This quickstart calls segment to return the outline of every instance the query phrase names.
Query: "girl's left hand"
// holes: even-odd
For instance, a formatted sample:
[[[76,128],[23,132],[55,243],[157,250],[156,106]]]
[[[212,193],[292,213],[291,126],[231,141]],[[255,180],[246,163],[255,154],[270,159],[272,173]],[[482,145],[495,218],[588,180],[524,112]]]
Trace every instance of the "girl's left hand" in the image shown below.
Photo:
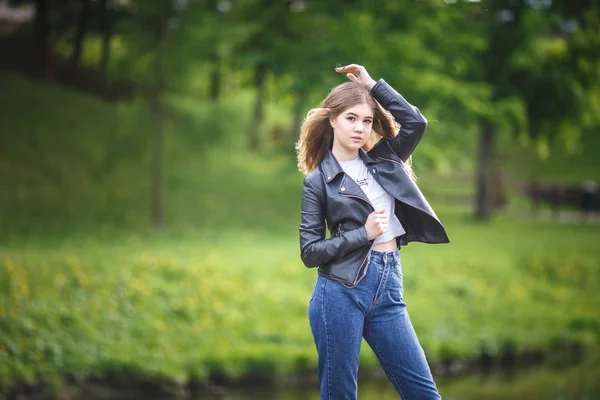
[[[374,86],[376,82],[371,78],[367,71],[365,67],[355,64],[351,64],[346,66],[340,67],[336,67],[335,71],[339,73],[346,73],[347,76],[351,81],[361,83],[369,90]]]

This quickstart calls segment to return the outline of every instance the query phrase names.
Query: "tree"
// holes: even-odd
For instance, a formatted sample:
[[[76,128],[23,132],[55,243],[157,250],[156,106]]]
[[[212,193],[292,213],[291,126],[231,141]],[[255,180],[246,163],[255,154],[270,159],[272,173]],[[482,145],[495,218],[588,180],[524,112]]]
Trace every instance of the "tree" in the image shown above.
[[[119,28],[129,47],[129,57],[121,60],[120,70],[122,74],[131,74],[128,79],[134,80],[141,88],[145,88],[145,94],[148,100],[152,115],[155,119],[155,128],[151,159],[151,184],[150,203],[152,223],[157,230],[165,227],[164,205],[165,179],[164,175],[165,165],[165,127],[168,115],[164,100],[165,92],[186,76],[185,65],[189,67],[191,56],[181,49],[190,43],[184,39],[190,37],[187,24],[183,23],[188,13],[192,12],[187,1],[171,1],[156,3],[139,0],[130,4],[130,17],[122,20]],[[181,53],[186,53],[185,61]]]
[[[101,56],[100,59],[99,68],[105,81],[107,80],[109,63],[110,63],[111,53],[111,40],[113,36],[114,30],[119,18],[121,17],[118,6],[119,5],[112,0],[100,0],[98,7],[99,7],[98,18],[99,32],[102,38]]]
[[[476,217],[486,221],[492,214],[490,176],[494,158],[495,139],[499,130],[511,131],[515,134],[523,134],[533,138],[552,137],[565,120],[578,120],[581,113],[584,98],[590,93],[582,87],[587,83],[588,87],[597,87],[598,77],[582,76],[580,66],[575,65],[583,59],[573,60],[573,52],[583,55],[576,49],[577,44],[564,29],[568,14],[564,12],[565,3],[551,7],[548,1],[502,0],[491,0],[472,5],[455,4],[462,7],[468,6],[471,14],[476,17],[469,26],[471,34],[479,35],[485,39],[485,46],[478,56],[481,60],[472,71],[472,81],[485,83],[490,90],[489,105],[481,108],[475,114],[479,122],[479,143],[476,185]],[[597,66],[599,58],[588,50],[583,57],[584,62]],[[599,29],[588,35],[595,39],[583,46],[590,51],[598,39]],[[564,62],[570,58],[573,62]],[[591,10],[588,3],[586,10]]]
[[[83,47],[85,37],[89,29],[91,14],[91,7],[90,0],[80,0],[77,5],[77,18],[73,49],[71,57],[71,68],[74,72],[78,68]]]
[[[296,63],[298,51],[302,46],[299,42],[301,36],[295,24],[296,14],[300,14],[303,10],[298,8],[299,1],[279,2],[274,2],[267,0],[249,0],[238,10],[236,15],[243,18],[251,23],[250,31],[245,40],[237,45],[234,51],[237,55],[235,64],[239,67],[252,66],[252,84],[256,91],[256,95],[252,115],[252,120],[249,130],[249,144],[251,149],[257,149],[261,146],[259,134],[264,118],[264,104],[266,100],[266,82],[272,74],[281,76],[299,67]]]
[[[39,57],[40,63],[46,79],[51,79],[53,74],[53,70],[51,62],[51,41],[50,37],[51,33],[50,18],[50,11],[46,3],[46,0],[35,0],[35,10],[34,29]]]

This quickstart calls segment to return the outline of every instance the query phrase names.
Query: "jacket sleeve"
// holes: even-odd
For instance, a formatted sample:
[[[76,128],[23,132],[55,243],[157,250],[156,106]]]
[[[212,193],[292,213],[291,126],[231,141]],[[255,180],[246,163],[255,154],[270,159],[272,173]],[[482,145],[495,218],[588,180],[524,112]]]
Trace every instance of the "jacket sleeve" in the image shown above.
[[[380,79],[373,87],[371,91],[372,96],[381,104],[381,106],[390,112],[396,121],[401,127],[396,137],[390,140],[390,144],[395,153],[405,162],[414,150],[422,137],[427,124],[427,120],[420,112],[418,108],[410,104],[384,80]]]
[[[300,236],[301,258],[306,267],[311,268],[323,265],[341,258],[353,251],[363,246],[371,244],[369,242],[365,226],[356,229],[341,233],[328,239],[325,238],[326,227],[325,220],[325,193],[316,187],[305,177],[302,196],[301,217],[301,221],[299,230]]]

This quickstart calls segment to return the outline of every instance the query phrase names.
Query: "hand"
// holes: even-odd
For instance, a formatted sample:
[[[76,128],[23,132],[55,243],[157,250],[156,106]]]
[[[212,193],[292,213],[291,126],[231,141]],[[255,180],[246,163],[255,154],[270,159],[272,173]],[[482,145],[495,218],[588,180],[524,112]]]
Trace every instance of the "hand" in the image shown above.
[[[376,82],[371,78],[367,71],[365,67],[355,64],[351,64],[349,65],[335,68],[335,71],[339,73],[346,73],[347,76],[351,81],[361,83],[369,90],[374,86]]]
[[[368,217],[365,226],[367,232],[368,240],[373,240],[380,236],[388,230],[388,218],[385,214],[385,209],[373,211]]]

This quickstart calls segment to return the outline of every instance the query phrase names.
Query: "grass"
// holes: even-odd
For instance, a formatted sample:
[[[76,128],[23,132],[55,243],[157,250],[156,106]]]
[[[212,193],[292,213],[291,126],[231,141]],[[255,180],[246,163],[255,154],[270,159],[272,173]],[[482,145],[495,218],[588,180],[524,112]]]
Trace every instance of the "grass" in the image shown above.
[[[302,178],[286,155],[224,150],[217,142],[209,151],[191,146],[192,140],[202,141],[180,127],[196,126],[183,114],[173,120],[169,131],[166,208],[167,228],[161,232],[150,230],[145,172],[149,163],[137,120],[147,118],[140,103],[109,104],[4,76],[15,94],[10,101],[0,94],[0,108],[13,110],[0,118],[0,133],[5,145],[0,157],[7,196],[0,197],[0,238],[0,386],[42,382],[59,388],[67,375],[81,380],[110,373],[146,380],[177,382],[203,381],[216,372],[235,377],[251,371],[283,376],[316,367],[316,355],[307,319],[307,304],[316,276],[314,270],[306,270],[300,261],[297,235]],[[447,228],[452,244],[444,245],[412,244],[402,250],[406,300],[413,322],[430,361],[477,357],[483,350],[492,355],[529,350],[551,351],[574,344],[595,349],[600,343],[600,327],[597,311],[600,307],[600,250],[596,244],[600,225],[575,222],[558,224],[510,212],[484,224],[473,220],[464,205],[446,201],[447,196],[468,193],[471,181],[422,173],[421,185]],[[72,110],[67,104],[78,103],[80,115],[53,127],[54,139],[41,136],[35,121],[14,116],[29,105],[30,98],[38,98],[38,121],[62,121]],[[117,136],[132,147],[117,157],[103,147]],[[375,356],[364,347],[362,366],[376,366]],[[42,151],[37,153],[27,150],[25,140],[36,140]],[[110,125],[122,133],[103,137]],[[110,174],[101,165],[113,165]],[[72,140],[64,149],[60,141]]]
[[[0,378],[4,384],[51,379],[74,372],[83,377],[111,371],[182,382],[192,378],[201,380],[218,371],[234,376],[251,371],[286,374],[315,365],[316,357],[306,317],[307,304],[315,277],[314,271],[305,270],[299,261],[297,234],[260,227],[252,229],[196,230],[160,234],[115,232],[107,238],[91,234],[49,242],[17,240],[0,249],[0,311],[3,336],[0,345],[5,368]],[[460,215],[443,216],[453,242],[442,246],[410,245],[403,250],[406,298],[416,330],[432,362],[453,358],[477,357],[483,345],[491,355],[500,355],[509,343],[516,352],[533,349],[549,350],[573,342],[596,347],[600,333],[597,312],[600,302],[597,290],[600,279],[596,241],[598,226],[566,226],[509,220],[495,222],[492,227],[467,221]],[[362,365],[376,365],[373,355],[365,350]]]

